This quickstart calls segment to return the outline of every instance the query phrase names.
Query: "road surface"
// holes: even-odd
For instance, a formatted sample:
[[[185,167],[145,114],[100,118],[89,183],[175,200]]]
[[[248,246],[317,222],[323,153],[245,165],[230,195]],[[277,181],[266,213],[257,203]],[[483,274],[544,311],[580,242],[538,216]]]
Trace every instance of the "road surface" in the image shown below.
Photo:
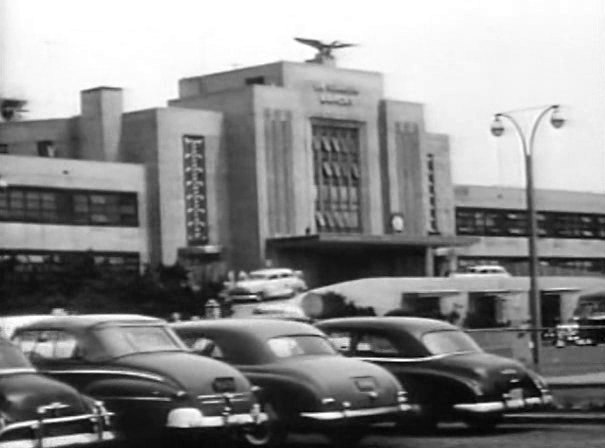
[[[406,435],[392,427],[386,427],[374,428],[369,436],[363,440],[359,448],[518,448],[602,448],[605,444],[605,424],[503,424],[490,433],[483,434],[470,431],[461,424],[454,424],[442,425],[436,433],[429,435]],[[285,448],[329,448],[330,444],[320,436],[304,435],[291,435]]]

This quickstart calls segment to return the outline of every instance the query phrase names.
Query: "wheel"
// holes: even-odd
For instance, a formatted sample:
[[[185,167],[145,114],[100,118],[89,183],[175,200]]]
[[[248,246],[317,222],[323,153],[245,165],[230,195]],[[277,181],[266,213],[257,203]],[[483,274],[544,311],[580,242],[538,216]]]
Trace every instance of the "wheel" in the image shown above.
[[[244,445],[250,447],[281,447],[283,444],[287,436],[287,432],[276,411],[274,406],[270,403],[266,403],[264,406],[264,411],[267,415],[268,419],[267,421],[244,431],[242,437]]]
[[[485,432],[494,430],[497,425],[502,421],[503,416],[500,414],[491,414],[489,415],[471,416],[464,419],[465,424],[470,428],[478,431]]]
[[[358,445],[363,438],[367,433],[367,427],[360,427],[354,428],[348,427],[346,428],[341,428],[333,430],[327,433],[327,437],[331,440],[332,444],[335,448],[353,448]]]

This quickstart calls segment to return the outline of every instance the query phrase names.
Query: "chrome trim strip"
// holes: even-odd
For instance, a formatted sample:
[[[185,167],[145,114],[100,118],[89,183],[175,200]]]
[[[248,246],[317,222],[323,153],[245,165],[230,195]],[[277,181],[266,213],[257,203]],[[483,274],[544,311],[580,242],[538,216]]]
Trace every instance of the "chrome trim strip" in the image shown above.
[[[88,369],[75,370],[44,370],[40,372],[46,373],[51,375],[70,374],[80,374],[103,375],[116,375],[129,376],[146,379],[159,382],[166,382],[166,379],[158,375],[151,374],[140,372],[122,370]]]
[[[46,418],[39,420],[29,420],[12,423],[8,425],[0,430],[0,437],[6,433],[13,430],[37,426],[41,423],[44,425],[50,424],[67,423],[75,422],[81,420],[87,420],[92,421],[104,415],[94,414],[81,414],[81,415],[61,417]]]
[[[466,403],[456,404],[452,407],[456,410],[467,412],[485,413],[521,409],[528,407],[538,406],[549,403],[549,397],[528,397],[530,398],[521,399],[521,398],[512,400],[478,403]]]
[[[354,357],[358,359],[365,361],[374,362],[397,363],[411,363],[424,362],[441,359],[451,356],[470,352],[457,352],[453,353],[434,355],[417,358],[410,358],[388,357]]]
[[[32,368],[8,368],[4,369],[0,369],[0,375],[7,375],[23,373],[37,373],[36,369]]]
[[[378,407],[374,408],[361,409],[334,411],[312,412],[304,412],[299,415],[302,417],[316,420],[325,421],[343,420],[351,418],[375,416],[406,411],[412,408],[408,405],[402,405]]]
[[[226,396],[231,399],[245,398],[248,394],[246,393],[236,392],[238,393],[211,394],[199,395],[198,394],[197,399],[201,400],[210,399],[220,399],[224,401],[225,396]]]
[[[143,396],[104,396],[100,397],[103,401],[112,400],[124,400],[145,401],[153,401],[166,402],[170,402],[173,400],[169,397]]]
[[[45,448],[58,448],[60,447],[94,443],[102,441],[116,440],[115,434],[109,431],[105,431],[102,434],[94,433],[89,434],[85,433],[79,434],[73,434],[61,436],[47,437],[43,438],[42,446]],[[39,444],[38,440],[30,439],[21,439],[4,442],[0,441],[0,448],[38,448]]]

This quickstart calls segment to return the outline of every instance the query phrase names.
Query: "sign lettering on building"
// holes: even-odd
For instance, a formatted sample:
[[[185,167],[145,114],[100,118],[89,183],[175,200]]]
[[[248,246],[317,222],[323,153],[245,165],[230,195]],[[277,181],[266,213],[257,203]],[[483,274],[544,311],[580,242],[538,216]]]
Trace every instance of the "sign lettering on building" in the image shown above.
[[[322,84],[313,84],[313,90],[318,93],[319,102],[322,104],[327,104],[341,106],[353,106],[353,97],[359,95],[359,91],[353,87],[330,84]]]
[[[207,199],[205,157],[205,146],[204,137],[200,136],[185,136],[183,139],[183,157],[184,183],[186,228],[187,246],[196,246],[208,244],[207,203]]]

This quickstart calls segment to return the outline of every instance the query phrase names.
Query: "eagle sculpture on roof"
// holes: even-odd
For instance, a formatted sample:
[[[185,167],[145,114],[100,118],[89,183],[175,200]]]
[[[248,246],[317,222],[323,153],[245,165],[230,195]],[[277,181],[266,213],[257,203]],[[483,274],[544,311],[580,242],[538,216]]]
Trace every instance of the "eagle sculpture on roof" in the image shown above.
[[[306,61],[309,62],[320,63],[333,62],[335,58],[332,53],[334,49],[339,49],[348,47],[357,46],[357,44],[349,43],[345,43],[337,40],[330,42],[325,42],[315,39],[311,39],[295,37],[294,39],[299,42],[317,49],[317,53],[313,59]]]

